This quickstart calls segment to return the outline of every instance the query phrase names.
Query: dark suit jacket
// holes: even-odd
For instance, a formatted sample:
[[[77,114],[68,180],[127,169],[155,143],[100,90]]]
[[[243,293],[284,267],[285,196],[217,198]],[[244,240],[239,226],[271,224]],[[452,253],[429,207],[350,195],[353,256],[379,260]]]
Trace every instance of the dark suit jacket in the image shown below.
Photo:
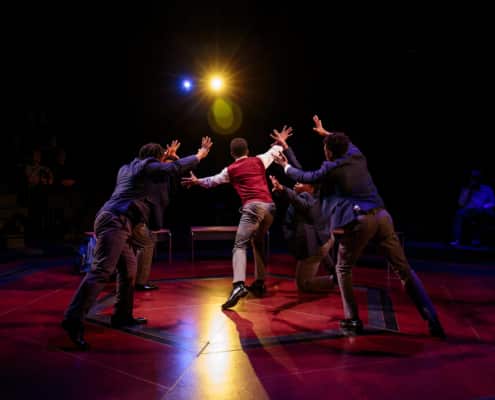
[[[290,204],[287,210],[286,216],[282,227],[285,238],[288,242],[289,248],[289,252],[297,259],[302,259],[319,254],[320,247],[329,239],[330,235],[327,224],[321,213],[320,200],[309,193],[305,192],[298,194],[294,191],[288,188],[284,188],[284,195],[287,197]]]
[[[297,159],[291,147],[288,147],[288,148],[284,150],[284,154],[285,154],[288,160],[288,161],[291,165],[292,166],[298,169],[302,169],[302,166]]]
[[[332,188],[331,192],[322,188],[322,212],[330,225],[331,230],[345,226],[355,221],[357,215],[355,211],[356,207],[363,212],[385,206],[369,173],[366,159],[359,149],[351,143],[348,152],[341,158],[334,161],[324,161],[319,170],[307,172],[291,166],[285,171],[289,177],[299,182],[312,183],[321,183],[324,187],[329,184]]]
[[[148,181],[146,184],[148,194],[146,199],[150,206],[150,216],[148,221],[148,225],[151,230],[158,230],[162,228],[164,223],[164,217],[165,211],[170,202],[170,195],[171,179],[174,179],[170,176],[163,176]]]
[[[290,204],[288,208],[282,228],[289,247],[289,252],[297,259],[302,259],[319,254],[319,248],[329,239],[330,233],[328,227],[322,215],[319,194],[302,193],[298,195],[291,189],[285,188],[283,192]],[[295,167],[301,169],[302,167],[291,148],[290,147],[283,152],[287,157],[290,164]]]
[[[147,224],[152,229],[163,224],[163,216],[164,206],[168,205],[168,189],[162,192],[164,185],[168,185],[168,178],[181,175],[189,171],[196,166],[199,162],[196,156],[189,156],[170,163],[163,163],[154,158],[140,159],[135,159],[130,163],[123,166],[119,171],[116,186],[111,197],[98,212],[109,211],[117,215],[128,215],[134,223],[143,222]],[[161,204],[161,212],[156,206]]]

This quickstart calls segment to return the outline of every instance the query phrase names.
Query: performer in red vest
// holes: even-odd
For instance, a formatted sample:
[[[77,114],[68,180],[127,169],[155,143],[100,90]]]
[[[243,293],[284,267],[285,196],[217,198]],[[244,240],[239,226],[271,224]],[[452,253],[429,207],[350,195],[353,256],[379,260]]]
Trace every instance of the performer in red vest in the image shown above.
[[[248,294],[248,290],[260,297],[264,295],[266,291],[264,282],[266,261],[265,242],[266,234],[274,220],[275,206],[268,186],[265,170],[274,162],[274,156],[284,151],[280,145],[274,145],[265,153],[250,158],[247,140],[241,138],[233,138],[230,144],[231,154],[235,161],[216,175],[199,179],[191,172],[191,177],[182,179],[182,183],[187,187],[198,185],[208,189],[224,183],[231,183],[240,197],[242,202],[241,216],[233,249],[233,288],[226,302],[221,306],[224,310],[236,305],[240,299]],[[255,281],[250,287],[245,287],[247,257],[246,250],[249,242],[251,242],[255,261]],[[288,133],[293,129],[284,127],[282,133]]]

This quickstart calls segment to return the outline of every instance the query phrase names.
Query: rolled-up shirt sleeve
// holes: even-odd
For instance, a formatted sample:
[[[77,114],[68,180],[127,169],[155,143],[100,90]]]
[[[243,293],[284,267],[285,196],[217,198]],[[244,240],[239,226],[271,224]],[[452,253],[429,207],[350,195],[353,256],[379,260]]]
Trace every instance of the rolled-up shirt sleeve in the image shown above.
[[[279,145],[275,145],[272,147],[266,152],[262,154],[257,155],[258,158],[260,158],[264,165],[266,170],[274,161],[274,156],[279,154],[283,152],[283,147]]]
[[[227,168],[224,168],[221,172],[215,175],[209,177],[201,178],[198,181],[199,185],[205,188],[209,188],[217,186],[221,184],[228,183],[230,182],[230,180]]]

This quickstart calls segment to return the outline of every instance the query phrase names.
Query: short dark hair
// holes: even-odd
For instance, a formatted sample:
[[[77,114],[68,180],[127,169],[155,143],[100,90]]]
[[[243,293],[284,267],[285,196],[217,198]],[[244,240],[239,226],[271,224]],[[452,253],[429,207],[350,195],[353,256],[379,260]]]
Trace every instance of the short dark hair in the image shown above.
[[[241,157],[248,154],[248,144],[246,140],[242,138],[235,138],[231,140],[230,145],[230,149],[232,156],[237,157]]]
[[[339,158],[343,156],[348,151],[350,140],[346,134],[342,132],[337,132],[332,134],[325,137],[324,142],[326,148],[332,152],[334,158]]]
[[[158,159],[162,159],[161,158],[164,153],[164,149],[160,144],[154,143],[148,143],[144,145],[143,145],[139,151],[139,153],[138,157],[141,159],[150,158],[150,157]]]

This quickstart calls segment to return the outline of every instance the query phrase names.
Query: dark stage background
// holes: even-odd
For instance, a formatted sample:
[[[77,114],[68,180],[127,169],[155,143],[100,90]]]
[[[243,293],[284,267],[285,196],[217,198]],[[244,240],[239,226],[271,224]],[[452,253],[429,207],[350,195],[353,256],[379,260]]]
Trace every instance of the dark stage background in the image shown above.
[[[482,168],[492,186],[495,178],[491,145],[493,94],[493,42],[487,11],[413,6],[399,8],[355,7],[346,10],[297,2],[294,6],[247,3],[161,3],[126,6],[94,5],[49,6],[45,4],[12,9],[6,13],[9,31],[3,53],[9,71],[4,75],[7,101],[2,140],[3,181],[7,191],[12,185],[14,166],[27,155],[32,146],[45,145],[54,135],[77,172],[79,189],[89,224],[96,210],[111,194],[118,168],[133,158],[141,145],[152,140],[164,144],[177,137],[181,141],[180,156],[195,152],[203,135],[212,135],[215,148],[197,170],[198,177],[217,173],[231,161],[227,145],[233,136],[247,137],[253,154],[265,151],[270,144],[269,131],[289,123],[296,131],[291,143],[305,168],[316,169],[323,159],[321,139],[312,132],[312,115],[317,112],[327,129],[346,131],[365,154],[376,183],[400,230],[416,240],[448,240],[457,197],[466,172],[473,167]],[[231,95],[242,111],[242,124],[236,133],[224,136],[211,131],[206,114],[214,98],[180,91],[177,82],[181,75],[200,76],[209,65],[225,66],[235,77],[237,88]],[[208,191],[195,188],[189,192],[178,188],[167,216],[171,228],[186,231],[189,225],[237,224],[239,201],[232,188],[225,186]],[[276,166],[269,171],[280,174]]]

